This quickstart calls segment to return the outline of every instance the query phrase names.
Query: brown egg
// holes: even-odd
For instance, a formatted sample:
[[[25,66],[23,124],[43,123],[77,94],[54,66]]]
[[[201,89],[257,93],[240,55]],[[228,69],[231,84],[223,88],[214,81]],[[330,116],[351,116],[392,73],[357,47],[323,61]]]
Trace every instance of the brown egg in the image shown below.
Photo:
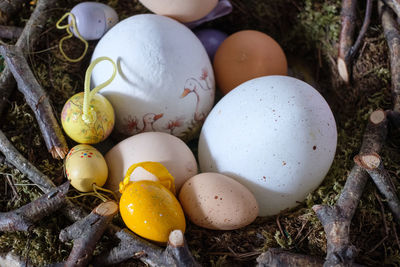
[[[252,30],[243,30],[235,33],[229,36],[219,47],[215,55],[213,64],[217,85],[221,91],[225,94],[244,82],[258,77],[272,75],[287,75],[287,62],[286,57],[282,49],[276,41],[269,36],[261,32]]]
[[[139,0],[144,6],[153,12],[157,14],[167,16],[175,19],[183,23],[195,21],[204,17],[209,13],[217,6],[218,0]]]

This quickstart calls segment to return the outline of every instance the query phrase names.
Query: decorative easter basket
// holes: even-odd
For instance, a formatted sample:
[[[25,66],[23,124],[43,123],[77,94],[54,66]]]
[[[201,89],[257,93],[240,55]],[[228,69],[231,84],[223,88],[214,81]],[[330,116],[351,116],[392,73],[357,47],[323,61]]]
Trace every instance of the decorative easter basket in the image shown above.
[[[0,138],[1,161],[0,168],[0,236],[0,266],[8,266],[5,259],[41,266],[67,261],[72,249],[95,247],[93,263],[104,267],[106,263],[134,266],[146,264],[153,266],[199,264],[205,266],[318,266],[325,262],[326,266],[347,266],[353,262],[369,266],[400,266],[399,218],[399,205],[396,195],[399,184],[400,155],[398,134],[400,52],[395,44],[400,37],[397,26],[394,1],[373,2],[372,9],[355,1],[293,1],[231,0],[233,13],[200,26],[219,29],[229,34],[246,28],[265,32],[279,42],[287,56],[290,75],[300,78],[313,86],[325,97],[334,114],[338,131],[338,144],[334,161],[322,184],[295,208],[270,217],[258,218],[250,225],[234,231],[220,231],[203,229],[189,222],[183,239],[179,232],[173,232],[167,248],[155,245],[120,230],[125,227],[112,202],[104,202],[90,195],[72,199],[80,194],[66,185],[62,160],[56,158],[64,157],[73,142],[64,138],[60,128],[54,132],[55,125],[60,124],[60,114],[66,100],[83,88],[84,74],[97,41],[89,41],[87,54],[81,62],[71,63],[66,61],[58,48],[59,41],[65,33],[56,29],[55,24],[64,14],[81,1],[62,1],[48,0],[28,1],[17,0],[0,4],[0,24],[16,26],[8,28],[0,27],[3,42],[13,46],[1,45],[0,109],[2,116]],[[102,1],[114,8],[122,19],[149,11],[136,0]],[[79,38],[63,41],[63,51],[72,58],[78,58],[86,48]],[[355,33],[340,30],[353,25],[357,33],[362,28],[363,16],[368,10],[372,13],[364,38],[359,43]],[[82,241],[91,231],[100,233],[112,221],[104,235],[95,235],[90,245]],[[197,138],[187,144],[197,155]],[[107,141],[98,148],[104,151],[113,144]],[[18,80],[18,87],[25,97],[15,90],[16,84],[13,77]],[[64,200],[67,193],[72,198],[67,205]],[[102,222],[94,227],[91,220]],[[54,134],[43,137],[41,132]],[[9,69],[7,63],[18,67]],[[91,215],[82,220],[91,209]],[[356,21],[348,20],[352,14]],[[354,49],[353,41],[360,46]],[[75,220],[82,224],[71,225]],[[71,239],[75,242],[60,242]],[[342,21],[340,11],[344,9]],[[382,8],[382,2],[389,5]]]

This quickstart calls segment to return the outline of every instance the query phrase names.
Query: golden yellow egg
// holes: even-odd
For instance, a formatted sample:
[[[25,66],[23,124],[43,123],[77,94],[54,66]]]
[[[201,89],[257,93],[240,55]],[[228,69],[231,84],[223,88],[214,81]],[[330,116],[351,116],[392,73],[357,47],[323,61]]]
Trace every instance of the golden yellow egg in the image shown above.
[[[115,117],[113,108],[109,101],[103,96],[99,94],[95,94],[91,99],[89,107],[90,122],[85,122],[82,117],[83,113],[83,107],[84,93],[82,92],[71,97],[66,103],[63,108],[61,116],[62,125],[64,130],[70,138],[79,143],[89,144],[93,144],[101,142],[109,136],[113,129],[115,120]]]
[[[178,229],[184,232],[186,226],[184,214],[180,204],[173,193],[159,183],[152,181],[143,180],[141,181],[131,182],[125,187],[120,200],[120,210],[122,218],[128,228],[137,234],[147,239],[160,243],[167,243],[170,232]]]
[[[93,191],[93,183],[100,187],[104,185],[106,181],[108,174],[108,169],[105,160],[102,155],[98,150],[93,147],[89,145],[80,144],[72,148],[69,152],[66,158],[65,165],[65,169],[66,175],[72,186],[78,190],[82,192],[88,192]]]

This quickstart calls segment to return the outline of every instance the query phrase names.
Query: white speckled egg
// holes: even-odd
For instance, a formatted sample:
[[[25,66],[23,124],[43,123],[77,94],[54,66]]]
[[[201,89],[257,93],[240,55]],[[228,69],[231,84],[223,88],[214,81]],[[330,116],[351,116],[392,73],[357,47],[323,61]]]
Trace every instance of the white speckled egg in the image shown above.
[[[209,114],[201,131],[198,149],[200,168],[202,172],[218,172],[232,177],[247,187],[255,196],[259,203],[259,216],[274,215],[287,208],[294,207],[300,202],[322,182],[332,163],[335,153],[337,141],[337,133],[335,121],[330,108],[324,98],[311,86],[297,79],[284,76],[268,76],[254,79],[240,85],[221,99]]]
[[[198,170],[196,160],[193,154],[187,145],[180,139],[172,135],[159,132],[147,132],[130,137],[122,141],[116,145],[104,156],[108,166],[109,174],[106,185],[104,187],[108,188],[118,193],[119,184],[123,179],[129,167],[133,164],[148,161],[158,162],[164,165],[170,173],[175,179],[175,184],[176,192],[178,192],[185,181],[196,174]],[[157,181],[158,179],[153,175],[141,168],[137,168],[131,175],[131,181],[144,180],[150,180]]]
[[[198,132],[213,104],[215,91],[215,85],[213,71],[209,58],[203,46],[197,37],[186,27],[171,18],[150,14],[142,14],[125,19],[108,31],[98,43],[93,53],[92,60],[101,56],[108,56],[118,64],[118,74],[112,83],[100,91],[111,103],[115,110],[116,120],[115,129],[119,134],[130,135],[150,131],[166,132],[187,140],[192,139]],[[104,77],[108,77],[112,71],[111,65],[100,62],[92,72],[92,80],[95,87],[104,81]]]
[[[180,191],[179,198],[185,213],[192,222],[197,225],[205,228],[217,230],[234,230],[246,226],[255,220],[258,214],[258,205],[256,200],[252,193],[244,186],[228,176],[216,173],[201,173],[187,180]]]

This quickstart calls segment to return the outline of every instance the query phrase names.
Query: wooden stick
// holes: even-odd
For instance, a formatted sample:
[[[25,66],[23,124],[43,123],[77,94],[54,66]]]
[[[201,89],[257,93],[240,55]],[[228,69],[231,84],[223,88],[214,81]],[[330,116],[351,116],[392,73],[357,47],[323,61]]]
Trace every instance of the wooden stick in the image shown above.
[[[91,259],[94,250],[98,241],[101,237],[114,216],[118,213],[118,204],[112,200],[101,204],[96,208],[87,216],[83,219],[64,229],[60,232],[59,239],[64,242],[71,240],[74,242],[72,250],[67,260],[64,265],[65,267],[76,266],[76,267],[87,266]]]
[[[285,266],[301,267],[305,266],[312,267],[319,267],[323,265],[324,261],[323,259],[318,257],[298,254],[293,253],[280,249],[275,248],[271,248],[266,252],[262,253],[257,259],[258,267],[267,267],[271,266],[278,267],[287,267]]]
[[[400,2],[397,0],[383,0],[384,3],[392,9],[395,14],[396,12],[397,17],[400,17]]]
[[[47,95],[37,81],[30,68],[20,49],[14,46],[1,45],[0,48],[0,53],[4,58],[18,85],[19,91],[23,93],[26,101],[34,113],[37,120],[47,147],[54,158],[59,158],[63,159],[68,152],[68,147],[66,141],[54,115],[50,101]]]
[[[337,63],[338,65],[338,71],[340,76],[345,82],[349,82],[350,77],[350,73],[349,62],[350,62],[349,53],[351,47],[353,43],[353,38],[355,26],[356,17],[355,12],[356,14],[356,8],[357,0],[342,0],[341,21],[341,30],[339,40],[339,46]]]
[[[342,0],[341,23],[342,26],[340,35],[339,44],[338,61],[337,59],[338,71],[340,76],[347,84],[350,80],[351,68],[352,62],[354,58],[360,47],[362,41],[369,26],[372,10],[372,0],[367,0],[366,9],[363,24],[357,38],[355,43],[352,45],[355,26],[355,19],[356,8],[357,0]]]
[[[327,254],[324,266],[351,266],[357,254],[357,250],[350,242],[349,234],[350,230],[350,224],[358,204],[368,178],[368,173],[362,168],[355,164],[347,178],[346,182],[337,202],[334,206],[320,205],[313,206],[313,209],[324,228],[327,240]],[[379,153],[382,147],[387,134],[387,122],[386,113],[382,110],[376,110],[370,115],[369,122],[364,133],[363,140],[360,150],[360,154],[374,153]]]
[[[39,0],[35,8],[25,26],[21,34],[16,43],[16,46],[19,47],[24,54],[28,53],[31,46],[39,40],[40,34],[43,30],[47,21],[48,17],[46,14],[50,14],[48,10],[54,7],[58,1],[54,0]],[[16,85],[15,81],[8,67],[6,67],[3,71],[0,76],[0,114],[2,113],[7,104],[7,101]],[[2,3],[8,2],[11,3],[15,1],[13,0],[11,1],[2,1]],[[21,2],[21,0],[17,0],[14,2]]]
[[[16,210],[8,212],[0,212],[0,231],[5,232],[24,231],[28,231],[34,224],[36,222],[40,221],[44,217],[59,209],[64,203],[65,205],[66,198],[65,198],[68,191],[69,186],[69,182],[66,183],[44,195],[32,202]]]
[[[400,202],[397,196],[396,190],[393,186],[390,175],[384,167],[380,156],[376,153],[371,153],[369,154],[361,154],[355,157],[356,164],[365,169],[371,177],[381,193],[381,194],[385,196],[388,202],[388,204],[397,222],[400,223]]]
[[[12,26],[8,26],[0,25],[0,38],[5,39],[9,39],[13,40],[18,39],[21,34],[23,30],[23,28]]]
[[[166,249],[164,252],[164,257],[166,258],[166,262],[174,266],[180,267],[189,266],[202,266],[198,263],[197,263],[191,254],[188,247],[183,234],[181,230],[175,230],[170,233],[169,238],[168,244]]]
[[[381,24],[382,24],[389,49],[390,63],[391,75],[392,93],[392,97],[394,105],[393,111],[400,112],[400,34],[397,28],[397,24],[393,16],[393,12],[388,8],[384,5],[382,1],[378,1],[378,9],[381,19]]]

